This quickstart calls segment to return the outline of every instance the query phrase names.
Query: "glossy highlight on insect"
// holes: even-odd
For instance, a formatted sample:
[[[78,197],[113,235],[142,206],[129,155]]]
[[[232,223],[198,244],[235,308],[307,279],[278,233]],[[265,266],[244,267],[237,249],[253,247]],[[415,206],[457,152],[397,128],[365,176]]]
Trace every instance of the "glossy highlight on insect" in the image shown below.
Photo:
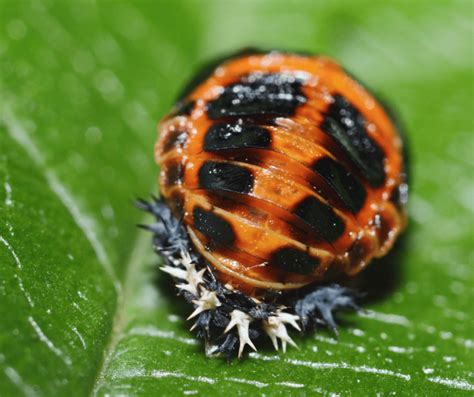
[[[186,87],[173,110],[159,123],[159,139],[155,148],[155,158],[160,167],[160,200],[141,205],[157,216],[157,223],[148,227],[155,233],[155,247],[168,263],[164,269],[174,277],[185,298],[195,309],[191,316],[197,319],[195,326],[208,345],[208,353],[233,353],[239,344],[239,356],[246,344],[255,347],[253,342],[261,333],[267,333],[277,349],[279,339],[284,349],[291,340],[284,325],[290,325],[297,330],[314,327],[318,320],[335,329],[332,313],[339,309],[356,308],[353,297],[347,288],[334,284],[340,276],[351,277],[362,271],[372,259],[387,254],[406,224],[407,183],[403,142],[396,123],[383,105],[337,63],[326,57],[271,51],[245,50],[214,64],[201,73]]]

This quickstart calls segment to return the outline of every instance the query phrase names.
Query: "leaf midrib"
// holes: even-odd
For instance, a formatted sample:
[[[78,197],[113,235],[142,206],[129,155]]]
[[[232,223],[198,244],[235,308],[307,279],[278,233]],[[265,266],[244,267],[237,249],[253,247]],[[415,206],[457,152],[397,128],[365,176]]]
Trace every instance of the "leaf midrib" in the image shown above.
[[[116,311],[114,315],[112,328],[107,345],[105,349],[101,364],[98,370],[91,392],[91,396],[97,396],[100,389],[104,384],[106,378],[106,374],[117,346],[123,336],[123,332],[128,321],[126,313],[126,308],[133,292],[132,283],[133,285],[133,275],[138,273],[137,269],[141,264],[149,247],[150,238],[143,231],[138,231],[136,236],[130,256],[125,268],[124,280],[122,282],[122,288],[117,295],[117,300]],[[149,217],[146,215],[140,223],[145,223]]]

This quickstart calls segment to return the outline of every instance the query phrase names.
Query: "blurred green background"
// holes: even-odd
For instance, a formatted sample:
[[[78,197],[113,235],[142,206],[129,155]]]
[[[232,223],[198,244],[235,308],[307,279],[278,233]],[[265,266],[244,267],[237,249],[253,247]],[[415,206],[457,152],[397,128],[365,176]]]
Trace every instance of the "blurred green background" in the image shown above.
[[[473,100],[473,3],[469,1],[203,1],[101,2],[81,1],[0,2],[0,396],[173,395],[432,395],[470,395],[474,391],[473,254],[474,169]],[[285,355],[272,352],[269,345],[238,363],[206,358],[184,319],[188,310],[175,301],[168,279],[157,272],[158,259],[152,253],[149,235],[138,231],[134,224],[148,221],[131,205],[133,198],[155,192],[157,171],[152,154],[157,121],[172,106],[175,95],[202,62],[247,45],[303,50],[333,56],[394,106],[406,126],[412,155],[413,184],[410,199],[410,230],[400,253],[379,264],[377,283],[388,292],[369,303],[370,314],[347,316],[338,341],[328,331],[295,339],[301,349],[292,349]]]

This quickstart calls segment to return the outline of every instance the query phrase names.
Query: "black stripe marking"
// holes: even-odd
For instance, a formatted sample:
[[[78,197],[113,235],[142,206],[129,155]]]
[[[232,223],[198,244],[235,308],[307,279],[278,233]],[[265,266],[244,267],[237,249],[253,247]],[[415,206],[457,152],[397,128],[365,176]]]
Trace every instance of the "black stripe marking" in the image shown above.
[[[306,275],[310,274],[316,270],[320,263],[319,259],[311,256],[306,252],[292,247],[284,247],[273,253],[269,262],[270,265],[278,267],[288,272]]]
[[[173,164],[167,165],[165,176],[166,176],[165,181],[165,183],[167,187],[171,187],[175,185],[181,184],[184,172],[184,168],[182,164],[179,162]]]
[[[229,116],[258,116],[262,115],[283,116],[288,116],[293,115],[297,107],[301,104],[306,102],[306,98],[301,91],[301,86],[302,80],[290,74],[270,74],[254,73],[244,77],[238,82],[225,87],[221,95],[216,99],[208,103],[208,116],[212,119]]]
[[[165,153],[175,148],[182,147],[184,146],[188,138],[188,133],[185,131],[178,130],[171,132],[167,137],[164,143],[163,152]]]
[[[336,240],[344,233],[345,227],[344,221],[335,213],[331,207],[323,203],[313,196],[309,196],[302,200],[296,207],[293,212],[314,229],[320,237],[329,242],[332,242]]]
[[[184,100],[177,102],[171,116],[189,116],[192,112],[194,108],[195,104],[195,101],[189,101]]]
[[[227,245],[231,246],[235,240],[235,234],[231,224],[221,217],[210,211],[209,211],[197,206],[193,210],[193,215],[194,225],[198,231],[199,231],[207,237],[213,242],[219,244]]]
[[[229,124],[219,123],[211,126],[206,134],[204,141],[204,151],[214,151],[245,148],[266,148],[270,147],[272,141],[270,132],[265,128],[253,125],[245,124]]]
[[[354,175],[341,164],[329,157],[324,157],[324,158],[317,160],[311,168],[322,176],[331,187],[333,188],[337,195],[342,201],[346,209],[355,214],[362,208],[365,202],[367,194],[363,186],[355,175]]]
[[[385,180],[384,161],[385,156],[383,151],[378,145],[368,134],[366,130],[366,120],[358,110],[344,97],[340,95],[334,95],[334,101],[330,106],[321,125],[322,130],[335,139],[344,150],[360,171],[364,177],[372,186],[377,187],[381,185]]]
[[[235,192],[243,194],[248,194],[253,189],[254,179],[253,175],[250,170],[240,166],[224,162],[206,161],[201,167],[198,174],[199,180],[199,186],[204,189],[211,190],[218,190]]]

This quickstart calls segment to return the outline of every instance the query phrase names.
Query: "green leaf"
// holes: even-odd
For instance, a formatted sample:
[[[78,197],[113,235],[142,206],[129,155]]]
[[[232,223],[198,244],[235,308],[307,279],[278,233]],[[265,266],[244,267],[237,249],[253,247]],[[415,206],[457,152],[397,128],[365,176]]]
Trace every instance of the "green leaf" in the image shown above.
[[[275,1],[191,1],[118,3],[68,2],[2,2],[0,27],[0,396],[166,395],[257,395],[377,395],[462,395],[474,391],[473,269],[473,97],[472,6],[471,2]],[[132,205],[133,198],[155,192],[158,170],[153,161],[156,122],[172,105],[173,98],[200,63],[218,55],[247,45],[296,49],[328,54],[339,61],[396,107],[406,128],[412,154],[412,186],[410,206],[410,228],[397,253],[374,265],[370,273],[379,295],[369,303],[366,315],[347,315],[338,338],[325,331],[295,339],[299,346],[282,355],[271,351],[270,344],[241,361],[228,362],[204,357],[202,344],[193,336],[185,319],[190,309],[176,299],[168,276],[158,273],[158,259],[152,252],[150,236],[137,230],[135,224],[148,221]]]

